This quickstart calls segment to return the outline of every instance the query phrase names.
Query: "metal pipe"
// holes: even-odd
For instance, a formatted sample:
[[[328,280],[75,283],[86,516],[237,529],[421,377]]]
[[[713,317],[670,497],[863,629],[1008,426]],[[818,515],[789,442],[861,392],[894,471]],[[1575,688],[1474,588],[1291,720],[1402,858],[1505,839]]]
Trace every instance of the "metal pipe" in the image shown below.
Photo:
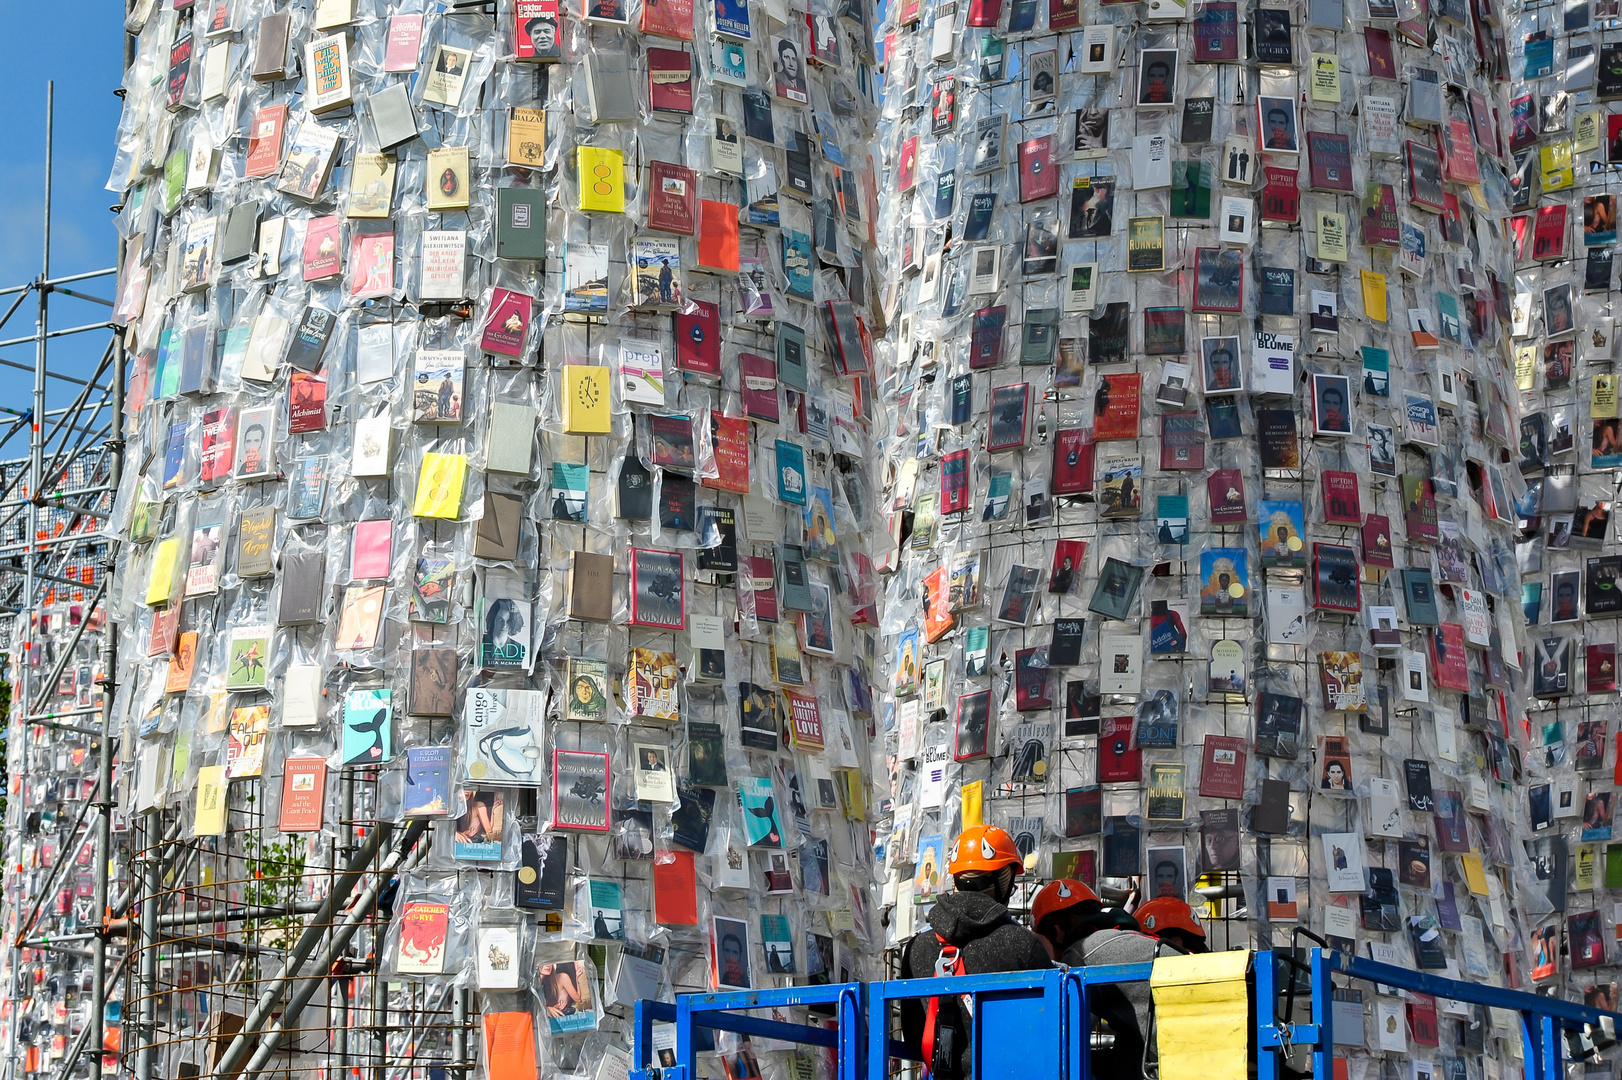
[[[392,824],[383,823],[378,825],[328,893],[315,917],[303,932],[282,968],[268,983],[242,1027],[215,1065],[213,1075],[217,1077],[233,1076],[246,1050],[248,1041],[270,1017],[297,971],[302,967],[330,922],[340,900],[347,897],[364,874],[366,866],[392,832]],[[422,819],[414,822],[407,835],[412,842],[421,833]],[[397,856],[391,855],[389,862],[397,862]],[[136,1080],[150,1080],[150,1077],[138,1076]]]
[[[114,324],[104,321],[98,323],[86,324],[76,327],[47,332],[43,336],[47,339],[68,336],[79,333],[102,330],[115,329]],[[38,340],[39,334],[10,339],[0,340],[0,347],[6,347],[19,345]],[[41,305],[45,304],[45,298],[51,293],[49,289],[38,290]]]
[[[319,985],[329,977],[330,970],[356,931],[370,914],[385,883],[412,852],[427,826],[427,819],[415,819],[411,824],[401,842],[377,870],[371,882],[352,906],[342,923],[333,928],[331,941],[313,966],[316,973],[302,978],[289,996],[281,1018],[261,1037],[257,1050],[242,1071],[249,1076],[260,1073],[275,1053],[290,1024],[295,1023]],[[216,1079],[232,1075],[248,1037],[259,1024],[245,1025],[213,1071]],[[372,977],[375,986],[383,981],[374,973]]]
[[[31,282],[26,285],[0,288],[0,296],[10,295],[18,292],[22,292],[41,284],[48,286],[55,286],[115,274],[119,271],[117,267],[111,267],[105,269],[79,273],[58,278],[45,280],[41,282]]]
[[[139,927],[140,931],[135,948],[140,952],[139,975],[140,984],[149,992],[140,995],[140,1014],[134,1032],[137,1044],[135,1067],[135,1080],[152,1080],[153,1045],[157,1018],[157,932],[156,928],[157,900],[161,882],[158,859],[148,855],[142,857],[145,901],[141,906]],[[156,831],[160,812],[150,809],[146,814],[148,835]]]

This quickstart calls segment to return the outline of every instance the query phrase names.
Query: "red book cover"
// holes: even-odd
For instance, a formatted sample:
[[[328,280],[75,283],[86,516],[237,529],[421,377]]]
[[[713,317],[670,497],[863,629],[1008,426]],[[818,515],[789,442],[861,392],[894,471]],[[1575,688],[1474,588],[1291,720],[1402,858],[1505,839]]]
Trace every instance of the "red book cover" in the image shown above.
[[[967,508],[969,496],[969,479],[968,474],[969,452],[966,448],[944,455],[941,462],[939,512],[943,515],[957,513]]]
[[[1439,1045],[1439,1032],[1436,1002],[1434,997],[1416,992],[1412,1000],[1407,1003],[1407,1013],[1410,1032],[1414,1042],[1419,1045],[1435,1047]]]
[[[1238,469],[1218,469],[1208,477],[1208,493],[1210,505],[1210,518],[1213,524],[1243,524],[1248,520],[1242,475]]]
[[[1094,482],[1095,444],[1088,438],[1085,429],[1063,429],[1056,433],[1050,492],[1054,496],[1079,494],[1092,491]]]
[[[304,243],[303,260],[303,280],[314,281],[337,276],[342,271],[342,255],[340,245],[340,220],[336,215],[310,219],[307,225]]]
[[[148,657],[153,657],[173,654],[177,643],[180,605],[172,605],[155,612],[149,635]]]
[[[919,136],[914,135],[904,141],[902,148],[898,171],[898,191],[904,193],[911,190],[915,186]]]
[[[740,269],[738,207],[731,203],[705,199],[700,201],[700,222],[698,242],[698,268],[734,274]]]
[[[1261,215],[1263,220],[1296,224],[1299,218],[1299,199],[1298,170],[1264,165],[1264,186],[1261,202]]]
[[[200,481],[207,482],[226,478],[233,467],[236,426],[236,414],[230,407],[223,407],[205,412],[202,433],[202,444],[199,477]]]
[[[692,310],[677,313],[675,319],[678,369],[707,376],[719,376],[720,361],[719,306],[702,300],[692,300]]]
[[[1245,740],[1239,737],[1231,736],[1207,735],[1204,740],[1199,791],[1201,797],[1229,799],[1243,799],[1246,762]]]
[[[1203,470],[1205,466],[1205,435],[1203,422],[1199,412],[1185,412],[1163,413],[1161,417],[1160,450],[1160,466],[1162,470]]]
[[[1616,654],[1617,648],[1615,644],[1587,644],[1585,666],[1588,692],[1595,693],[1613,692],[1618,688],[1616,673]],[[1622,767],[1621,760],[1618,767]]]
[[[1097,778],[1100,783],[1135,783],[1141,780],[1141,750],[1136,747],[1134,736],[1135,718],[1130,716],[1102,718],[1100,726]]]
[[[1392,248],[1400,247],[1400,224],[1397,212],[1395,189],[1391,184],[1378,184],[1365,194],[1361,219],[1362,241],[1365,246],[1384,246]]]
[[[532,315],[533,299],[530,295],[501,288],[495,288],[481,338],[481,349],[488,353],[520,359]]]
[[[780,414],[776,364],[774,359],[751,352],[744,352],[739,355],[742,403],[747,417],[775,424],[780,421]]]
[[[812,753],[820,753],[825,747],[824,733],[816,696],[784,690],[784,694],[789,704],[789,729],[790,740],[795,749]]]
[[[693,87],[690,55],[684,51],[654,47],[647,50],[650,107],[659,111],[691,114],[693,110]],[[690,6],[689,8],[689,36],[690,32]],[[662,0],[663,4],[673,0]]]
[[[356,580],[373,579],[385,579],[391,577],[393,518],[380,518],[356,523],[353,529],[353,548],[351,564],[351,577]]]
[[[1398,78],[1394,57],[1390,32],[1382,27],[1365,27],[1365,48],[1371,76],[1379,78],[1394,80]]]
[[[1533,258],[1538,261],[1557,260],[1565,257],[1567,226],[1567,206],[1562,203],[1541,206],[1537,209],[1533,237]]]
[[[250,137],[244,175],[251,178],[274,175],[279,170],[283,135],[289,106],[282,104],[263,107],[256,112]]]
[[[1330,523],[1341,524],[1362,525],[1362,520],[1357,473],[1326,470],[1322,475],[1325,520]]]
[[[1056,30],[1072,28],[1080,25],[1080,13],[1078,0],[1049,0],[1049,30]]]
[[[1316,191],[1352,192],[1352,171],[1349,138],[1344,134],[1308,131],[1306,137],[1310,164],[1312,189]]]
[[[1444,623],[1429,632],[1434,673],[1433,682],[1439,687],[1468,693],[1470,688],[1466,661],[1464,632],[1462,624]]]
[[[945,566],[938,566],[923,581],[925,601],[925,617],[924,628],[926,640],[932,644],[950,630],[955,620],[951,610],[949,577]]]
[[[1019,148],[1019,186],[1021,203],[1055,195],[1058,187],[1058,172],[1053,165],[1053,137],[1049,135],[1022,141]]]
[[[978,310],[972,316],[969,364],[971,369],[995,367],[1001,364],[1006,323],[1007,309],[1004,304]]]
[[[666,926],[698,926],[695,865],[693,853],[683,850],[655,851],[653,862],[653,875],[656,922]]]
[[[289,433],[296,434],[325,430],[325,403],[327,386],[325,378],[308,372],[293,371],[289,394]]]
[[[322,828],[325,790],[326,759],[319,756],[288,756],[284,762],[284,777],[279,827],[282,832],[317,832]]]
[[[1068,593],[1077,579],[1086,551],[1086,542],[1082,540],[1062,539],[1055,541],[1055,549],[1049,577],[1049,593]]]
[[[1112,373],[1100,382],[1100,389],[1095,397],[1094,436],[1095,441],[1138,438],[1141,372],[1124,373]]]
[[[697,185],[695,172],[681,165],[654,160],[650,165],[650,179],[648,187],[648,210],[647,223],[650,228],[690,236],[695,234]]]
[[[779,610],[776,591],[776,563],[771,557],[746,556],[743,564],[747,571],[748,587],[755,619],[762,622],[774,623],[778,621]],[[740,608],[745,606],[740,602]]]
[[[726,416],[711,410],[713,455],[718,476],[703,478],[703,486],[715,489],[744,493],[749,491],[749,470],[748,421],[743,418]]]
[[[404,905],[400,915],[400,932],[396,971],[408,973],[435,974],[444,972],[450,908],[448,903],[422,901],[410,901]]]
[[[1002,8],[1002,0],[971,0],[966,24],[971,27],[996,27],[999,21]],[[892,55],[887,47],[885,55]]]
[[[1463,119],[1454,118],[1447,121],[1439,128],[1439,139],[1445,179],[1470,184],[1478,183],[1481,179],[1469,122]]]
[[[640,24],[641,33],[691,42],[694,38],[694,6],[692,0],[643,0]]]
[[[1389,518],[1383,515],[1371,514],[1364,519],[1361,532],[1363,561],[1365,565],[1389,569],[1394,567],[1394,547],[1391,535]]]
[[[389,72],[414,71],[420,62],[420,46],[424,17],[421,13],[391,16],[388,26],[383,70]],[[555,11],[556,0],[550,0]],[[520,0],[520,8],[523,9],[523,0]]]

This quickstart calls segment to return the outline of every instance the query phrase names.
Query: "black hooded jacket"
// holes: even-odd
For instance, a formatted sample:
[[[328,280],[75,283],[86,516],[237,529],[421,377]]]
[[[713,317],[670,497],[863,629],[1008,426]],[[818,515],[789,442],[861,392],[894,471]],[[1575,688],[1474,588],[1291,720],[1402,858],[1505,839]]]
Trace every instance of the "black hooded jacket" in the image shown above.
[[[929,978],[935,976],[935,965],[941,951],[940,936],[959,948],[967,975],[1051,968],[1052,962],[1039,937],[1013,920],[1006,907],[987,894],[972,892],[947,892],[936,902],[929,915],[930,928],[912,937],[903,953],[901,978]],[[942,998],[937,1017],[937,1028],[950,1031],[951,1051],[936,1074],[936,1080],[956,1080],[967,1075],[963,1065],[968,1051],[967,1019],[956,998]],[[926,1016],[927,998],[901,1002],[902,1037],[909,1049],[920,1057]]]

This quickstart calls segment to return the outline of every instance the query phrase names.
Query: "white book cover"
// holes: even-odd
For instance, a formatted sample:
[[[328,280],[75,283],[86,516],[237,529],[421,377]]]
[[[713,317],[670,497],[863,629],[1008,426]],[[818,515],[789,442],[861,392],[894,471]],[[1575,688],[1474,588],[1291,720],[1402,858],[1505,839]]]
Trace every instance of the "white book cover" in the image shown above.
[[[352,476],[365,478],[386,477],[389,472],[389,453],[392,430],[390,417],[386,412],[376,416],[361,418],[354,422],[350,472]]]
[[[1398,157],[1400,147],[1397,129],[1397,109],[1395,100],[1386,96],[1370,95],[1360,98],[1364,133],[1364,150],[1372,156]]]
[[[1402,650],[1401,657],[1403,668],[1402,692],[1405,701],[1425,703],[1430,700],[1426,655],[1418,651]]]
[[[1404,833],[1402,819],[1403,801],[1398,783],[1394,778],[1373,777],[1369,779],[1368,832],[1372,835],[1380,837],[1401,837]]]
[[[255,317],[242,363],[241,378],[257,382],[272,382],[279,367],[289,326],[287,319],[273,314],[263,313]]]
[[[1064,299],[1064,311],[1068,313],[1092,311],[1096,305],[1096,299],[1099,269],[1097,263],[1082,263],[1073,265],[1069,268]]]
[[[1247,196],[1236,196],[1224,195],[1220,203],[1219,238],[1225,244],[1248,246],[1253,242],[1254,200]]]
[[[661,347],[657,342],[624,338],[619,345],[618,371],[622,402],[628,404],[641,404],[663,407],[666,403],[665,384],[665,366]]]
[[[1139,135],[1134,142],[1132,154],[1132,175],[1134,188],[1139,190],[1161,188],[1169,188],[1171,183],[1171,135],[1164,133]]]
[[[971,254],[971,273],[968,292],[972,295],[991,294],[997,292],[999,276],[1000,246],[987,244],[976,247]]]
[[[1306,644],[1308,632],[1304,589],[1300,586],[1268,584],[1266,594],[1269,644]]]
[[[480,990],[516,990],[519,985],[519,968],[521,959],[519,941],[519,929],[516,925],[506,926],[482,926],[478,933],[478,970]]]
[[[1461,587],[1461,599],[1460,606],[1464,622],[1465,637],[1468,644],[1485,648],[1490,645],[1490,623],[1484,594],[1479,591]]]
[[[1082,74],[1111,74],[1115,60],[1115,26],[1111,24],[1085,26],[1083,33],[1082,47],[1076,59],[1076,70]]]
[[[194,134],[191,140],[188,153],[185,178],[185,191],[190,192],[208,189],[214,178],[215,167],[218,160],[218,152],[208,131],[205,127]]]
[[[290,664],[284,673],[281,722],[283,727],[308,727],[317,725],[319,717],[318,707],[321,694],[323,670],[319,664]]]
[[[420,298],[426,300],[461,300],[465,294],[466,230],[461,230],[423,231],[421,242],[422,247]]]
[[[1106,694],[1120,694],[1135,695],[1142,692],[1142,640],[1140,635],[1103,635],[1101,642],[1101,657],[1100,692]]]
[[[1322,838],[1329,891],[1333,893],[1362,893],[1365,887],[1362,837],[1355,833],[1323,833]]]
[[[1253,340],[1251,385],[1253,393],[1289,395],[1293,393],[1295,383],[1294,368],[1296,343],[1293,335],[1257,329]]]
[[[227,80],[233,43],[229,41],[216,41],[210,45],[204,57],[202,95],[204,100],[216,100],[225,96],[227,88]]]

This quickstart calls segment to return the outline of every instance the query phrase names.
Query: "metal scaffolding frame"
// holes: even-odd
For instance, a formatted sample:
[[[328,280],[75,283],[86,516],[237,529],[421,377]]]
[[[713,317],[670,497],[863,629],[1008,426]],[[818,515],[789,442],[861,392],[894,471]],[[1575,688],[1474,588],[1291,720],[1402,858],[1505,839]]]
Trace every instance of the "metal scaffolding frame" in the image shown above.
[[[6,1038],[5,1078],[17,1077],[23,1049],[18,1038],[22,1010],[25,950],[54,950],[88,959],[92,974],[87,1019],[53,1073],[64,1080],[103,1052],[108,991],[123,969],[122,951],[110,940],[114,924],[107,918],[115,801],[112,790],[116,735],[112,715],[116,637],[104,631],[100,645],[101,703],[90,708],[49,709],[52,693],[89,627],[105,624],[105,604],[115,548],[103,532],[121,476],[120,418],[123,412],[126,356],[121,335],[107,318],[92,317],[115,303],[86,289],[114,287],[117,266],[57,277],[51,271],[54,84],[46,84],[44,189],[40,273],[27,283],[0,290],[0,333],[32,298],[36,324],[31,334],[0,338],[0,366],[33,373],[33,387],[27,409],[0,404],[0,452],[26,437],[27,457],[0,462],[0,614],[16,616],[1,623],[0,648],[11,656],[16,674],[6,732],[18,740],[6,753],[26,767],[13,782],[13,822],[29,813],[28,731],[39,726],[84,737],[96,777],[42,888],[36,890],[7,945],[12,985],[5,988],[13,1003]],[[91,851],[93,930],[54,938],[38,931],[42,913],[65,868],[75,865],[87,846]],[[81,605],[77,623],[48,672],[40,662],[43,610],[62,599]],[[112,331],[98,362],[52,354],[52,341]],[[65,328],[52,326],[52,299],[62,297],[73,317]],[[31,362],[2,353],[32,345]],[[64,405],[55,402],[69,388],[73,395]]]

